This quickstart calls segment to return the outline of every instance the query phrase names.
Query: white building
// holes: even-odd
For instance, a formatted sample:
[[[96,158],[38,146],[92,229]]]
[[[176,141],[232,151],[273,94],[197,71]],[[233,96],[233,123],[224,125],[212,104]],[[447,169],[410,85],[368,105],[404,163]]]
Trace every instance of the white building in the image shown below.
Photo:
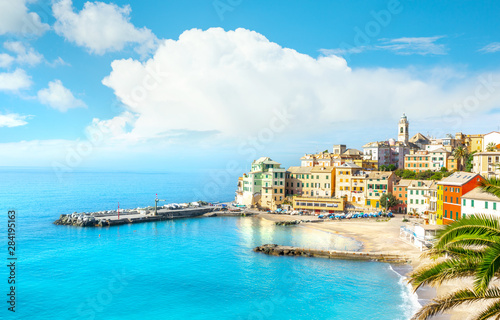
[[[489,133],[484,135],[483,140],[483,151],[487,151],[488,146],[491,144],[495,145],[496,146],[500,144],[500,133],[495,131]]]
[[[435,189],[436,182],[431,180],[412,180],[412,182],[408,185],[407,190],[407,213],[415,212],[421,214],[431,211],[431,202],[432,190],[436,190]]]
[[[478,187],[468,192],[462,196],[462,207],[461,212],[463,217],[480,214],[491,215],[500,218],[500,198],[488,193],[482,191],[480,187]]]

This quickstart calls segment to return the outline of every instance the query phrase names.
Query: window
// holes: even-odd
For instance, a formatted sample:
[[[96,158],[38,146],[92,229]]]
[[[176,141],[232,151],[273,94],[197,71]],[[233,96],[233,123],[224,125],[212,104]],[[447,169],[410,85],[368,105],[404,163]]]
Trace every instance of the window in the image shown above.
[[[410,199],[410,204],[413,204],[413,199]]]
[[[496,204],[494,201],[493,206],[493,210],[496,210]]]
[[[485,201],[485,209],[488,209],[488,203],[489,202]]]
[[[274,188],[274,193],[278,193],[276,188],[275,190]]]
[[[444,217],[447,218],[447,210],[445,210],[444,213]]]
[[[474,200],[471,200],[471,207],[474,207]]]
[[[463,206],[466,206],[466,201],[467,200],[463,199]]]
[[[458,210],[455,214],[455,220],[458,220],[459,219],[458,212]]]
[[[306,183],[306,187],[309,187],[309,183]]]
[[[459,204],[459,197],[456,197],[456,204]]]
[[[445,201],[443,202],[448,202],[447,196],[445,196]]]
[[[400,199],[402,196],[402,194],[399,194]]]
[[[330,176],[326,175],[326,179],[329,179],[329,177]]]

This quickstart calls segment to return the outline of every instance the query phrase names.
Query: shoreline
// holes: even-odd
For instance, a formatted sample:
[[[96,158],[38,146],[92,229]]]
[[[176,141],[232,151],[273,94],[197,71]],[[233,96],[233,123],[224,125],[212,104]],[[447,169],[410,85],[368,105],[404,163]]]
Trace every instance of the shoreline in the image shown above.
[[[386,222],[377,222],[374,220],[325,221],[321,223],[301,223],[299,226],[314,230],[326,232],[337,235],[351,238],[361,243],[361,248],[359,252],[395,254],[406,258],[411,262],[404,264],[396,264],[389,262],[384,262],[389,264],[392,270],[400,276],[405,283],[408,274],[425,262],[420,256],[422,252],[415,247],[406,243],[399,239],[399,227],[402,223],[397,216]],[[415,292],[409,288],[409,293],[416,296],[418,302],[421,306],[436,298],[441,290],[433,287],[420,288]],[[270,214],[261,213],[255,216],[271,222],[289,220],[309,220],[316,217],[310,216],[271,215]],[[464,319],[464,314],[461,310],[432,317],[431,320],[447,320]],[[391,249],[383,251],[379,250],[390,244]],[[370,228],[372,232],[365,232]]]

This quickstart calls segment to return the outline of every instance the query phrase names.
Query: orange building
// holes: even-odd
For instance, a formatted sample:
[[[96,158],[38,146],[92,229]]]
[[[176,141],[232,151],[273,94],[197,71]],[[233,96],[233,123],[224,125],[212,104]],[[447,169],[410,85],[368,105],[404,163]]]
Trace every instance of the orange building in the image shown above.
[[[442,187],[443,193],[439,195],[442,199],[437,199],[443,201],[443,206],[442,210],[443,214],[443,224],[447,225],[461,218],[461,207],[462,201],[461,197],[478,186],[479,182],[484,179],[478,174],[466,172],[456,172],[448,177],[438,182],[438,185]]]
[[[405,213],[406,211],[408,198],[407,195],[407,190],[409,185],[411,184],[412,180],[405,179],[401,179],[397,184],[394,184],[393,188],[392,193],[396,198],[399,202],[399,204],[393,209],[400,213]]]

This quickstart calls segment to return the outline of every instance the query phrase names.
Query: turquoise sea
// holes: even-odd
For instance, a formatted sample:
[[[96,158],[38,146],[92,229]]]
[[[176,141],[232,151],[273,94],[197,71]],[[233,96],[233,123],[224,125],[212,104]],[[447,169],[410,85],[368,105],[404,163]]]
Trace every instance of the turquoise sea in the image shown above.
[[[218,184],[218,188],[206,188],[211,179],[195,173],[181,173],[75,172],[59,177],[50,170],[36,169],[0,169],[0,233],[2,241],[2,254],[0,319],[253,319],[408,319],[417,306],[415,296],[410,293],[404,281],[387,263],[346,261],[294,257],[275,257],[251,252],[253,247],[267,243],[302,246],[316,248],[357,249],[360,244],[351,239],[300,227],[279,227],[256,218],[198,218],[105,228],[80,228],[52,225],[61,213],[116,209],[118,201],[122,209],[153,205],[155,194],[171,202],[195,201],[200,199],[226,201],[233,199],[235,184]],[[16,313],[7,311],[8,276],[7,261],[7,210],[17,211],[16,242]]]

